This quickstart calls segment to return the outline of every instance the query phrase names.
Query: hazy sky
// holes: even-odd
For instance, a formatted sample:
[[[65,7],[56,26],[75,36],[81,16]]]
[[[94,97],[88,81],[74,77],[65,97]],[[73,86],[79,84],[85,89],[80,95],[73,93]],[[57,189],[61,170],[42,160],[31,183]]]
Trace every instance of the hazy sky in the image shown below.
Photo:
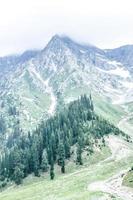
[[[0,0],[0,56],[8,54],[23,52],[26,49],[43,48],[49,40],[54,34],[64,34],[69,36],[79,41],[93,44],[102,48],[111,48],[126,44],[133,44],[133,0]]]

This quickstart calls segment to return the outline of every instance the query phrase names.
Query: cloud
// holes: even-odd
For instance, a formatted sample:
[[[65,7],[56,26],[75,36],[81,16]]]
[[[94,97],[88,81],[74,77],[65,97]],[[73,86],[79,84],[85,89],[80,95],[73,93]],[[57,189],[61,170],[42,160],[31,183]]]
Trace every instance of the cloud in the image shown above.
[[[133,4],[132,0],[64,0],[4,0],[0,0],[0,55],[10,54],[14,53],[18,53],[23,51],[27,49],[39,48],[43,48],[52,36],[57,33],[60,34],[65,34],[81,42],[86,42],[94,44],[102,48],[109,48],[116,47],[121,45],[133,43],[133,36],[132,38],[133,28],[132,24],[133,20],[133,14],[132,10]]]

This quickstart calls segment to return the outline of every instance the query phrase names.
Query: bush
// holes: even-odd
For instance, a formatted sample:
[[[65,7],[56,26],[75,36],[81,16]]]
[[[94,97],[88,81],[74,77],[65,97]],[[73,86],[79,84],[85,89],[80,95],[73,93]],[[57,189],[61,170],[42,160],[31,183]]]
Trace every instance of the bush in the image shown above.
[[[5,188],[3,187],[7,186],[7,183],[8,182],[4,181],[0,183],[0,189]]]

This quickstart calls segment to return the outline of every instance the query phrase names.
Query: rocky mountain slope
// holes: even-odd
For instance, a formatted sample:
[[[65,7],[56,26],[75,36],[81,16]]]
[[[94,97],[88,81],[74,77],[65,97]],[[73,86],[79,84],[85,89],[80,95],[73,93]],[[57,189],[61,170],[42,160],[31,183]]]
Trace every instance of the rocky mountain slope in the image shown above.
[[[1,97],[0,100],[1,108],[0,106],[1,120],[5,121],[4,131],[9,135],[12,131],[12,127],[19,124],[22,129],[27,130],[33,129],[39,123],[41,119],[47,118],[52,115],[65,104],[78,98],[80,95],[85,93],[89,95],[91,91],[96,107],[96,112],[101,115],[105,116],[114,122],[118,120],[123,114],[127,113],[127,110],[122,108],[123,104],[128,104],[132,105],[133,97],[133,79],[132,64],[133,46],[125,46],[112,50],[103,50],[91,45],[81,45],[67,37],[62,37],[55,35],[43,50],[37,51],[28,51],[21,55],[0,58],[0,75],[1,79],[0,86],[0,93]]]
[[[64,105],[78,98],[80,95],[85,93],[92,96],[94,104],[94,109],[96,113],[111,121],[132,138],[133,122],[133,75],[132,66],[133,46],[125,46],[111,50],[103,50],[91,45],[82,45],[66,37],[62,37],[55,35],[43,50],[37,51],[29,51],[24,54],[0,58],[0,114],[0,141],[5,142],[8,136],[8,142],[10,145],[10,134],[15,133],[17,138],[17,134],[22,132],[18,128],[22,129],[26,132],[35,128],[41,121],[55,114],[56,111],[61,110]],[[67,161],[66,166],[66,174],[61,176],[60,175],[58,166],[55,166],[56,178],[53,182],[49,181],[49,174],[43,175],[39,178],[35,178],[31,176],[27,177],[22,186],[18,187],[12,185],[0,194],[0,199],[40,199],[44,198],[49,199],[89,199],[121,199],[125,200],[125,198],[132,199],[133,192],[131,188],[126,187],[122,185],[124,179],[132,165],[133,157],[133,150],[131,141],[125,140],[121,136],[109,135],[104,138],[105,145],[100,148],[95,144],[94,154],[90,155],[83,155],[84,166],[77,166],[73,164],[72,160]]]
[[[122,63],[123,65],[127,67],[130,72],[133,73],[133,56],[132,58],[133,52],[133,45],[126,45],[115,49],[109,50],[106,51],[107,56],[111,59],[115,60]]]

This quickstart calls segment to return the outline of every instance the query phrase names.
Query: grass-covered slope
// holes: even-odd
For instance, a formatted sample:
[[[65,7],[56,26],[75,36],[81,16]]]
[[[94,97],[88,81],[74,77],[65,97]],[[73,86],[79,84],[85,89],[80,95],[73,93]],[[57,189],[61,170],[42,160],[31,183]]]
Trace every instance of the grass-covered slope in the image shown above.
[[[102,147],[101,150],[97,147],[92,155],[88,154],[83,156],[84,165],[80,166],[79,165],[75,165],[72,159],[66,162],[66,172],[63,176],[60,171],[60,167],[56,165],[55,168],[56,177],[52,182],[49,177],[49,173],[41,174],[41,177],[34,177],[31,175],[26,178],[21,186],[9,185],[11,186],[0,193],[0,199],[3,200],[23,200],[23,199],[27,200],[31,199],[32,200],[44,200],[42,199],[51,200],[71,200],[69,199],[76,200],[101,200],[105,199],[114,200],[129,200],[128,191],[127,191],[127,198],[122,198],[123,190],[118,196],[117,191],[119,187],[115,190],[114,187],[115,184],[116,186],[117,178],[115,178],[114,185],[109,186],[114,189],[114,193],[110,193],[111,191],[106,192],[98,190],[96,187],[92,189],[90,185],[98,181],[105,181],[124,170],[131,166],[133,159],[130,154],[126,154],[126,159],[121,152],[122,148],[124,151],[126,146],[130,153],[131,149],[130,144],[121,140],[117,140],[117,136],[115,140],[120,142],[115,144],[115,146],[118,147],[112,158],[112,153],[107,142],[107,147]],[[121,155],[118,160],[115,157],[116,155]],[[121,147],[123,143],[125,146]]]
[[[116,185],[110,185],[106,189],[103,182],[108,180],[116,174],[123,173],[123,171],[130,167],[133,161],[132,152],[132,143],[126,141],[124,133],[104,119],[99,117],[95,114],[92,99],[85,96],[83,96],[78,100],[73,102],[66,108],[55,116],[46,121],[43,122],[38,126],[33,135],[29,135],[24,137],[19,134],[12,137],[8,142],[8,154],[6,150],[5,158],[1,164],[1,176],[0,183],[1,187],[0,200],[30,200],[28,199],[38,200],[46,199],[51,200],[67,200],[71,199],[76,200],[83,199],[81,200],[110,199],[123,200],[123,192],[117,191],[114,194],[112,190]],[[101,188],[99,189],[97,181],[101,181]],[[14,181],[18,184],[22,184],[19,186],[15,186]]]
[[[26,136],[18,126],[14,131],[12,136],[10,136],[7,142],[7,148],[3,154],[1,161],[1,175],[2,179],[8,180],[14,180],[17,184],[21,183],[22,179],[34,171],[35,176],[39,176],[41,171],[49,171],[51,179],[54,179],[55,174],[54,171],[54,165],[57,164],[60,166],[62,173],[65,173],[65,163],[66,159],[70,159],[73,154],[75,154],[75,162],[80,165],[83,165],[82,152],[87,146],[88,150],[88,154],[93,153],[95,147],[99,145],[97,141],[101,140],[103,145],[105,145],[104,137],[112,133],[116,135],[122,134],[121,135],[125,136],[125,134],[113,125],[104,119],[99,117],[95,114],[94,109],[93,102],[91,96],[89,98],[85,95],[78,100],[73,102],[66,108],[62,112],[58,113],[53,117],[41,123],[33,133]],[[73,146],[75,146],[75,150],[71,151]]]
[[[133,188],[133,167],[132,169],[128,171],[124,178],[123,183],[123,185]]]
[[[110,99],[108,99],[103,95],[98,94],[98,92],[96,91],[91,91],[93,99],[93,101],[95,105],[95,113],[101,116],[105,119],[106,119],[112,123],[116,125],[118,125],[117,124],[123,116],[127,114],[127,113],[120,105],[116,105],[111,103]],[[89,87],[81,87],[77,88],[76,87],[72,88],[68,88],[68,91],[67,88],[64,94],[64,99],[65,103],[67,103],[76,99],[80,96],[84,94],[87,94],[89,97],[90,91],[88,88]]]

